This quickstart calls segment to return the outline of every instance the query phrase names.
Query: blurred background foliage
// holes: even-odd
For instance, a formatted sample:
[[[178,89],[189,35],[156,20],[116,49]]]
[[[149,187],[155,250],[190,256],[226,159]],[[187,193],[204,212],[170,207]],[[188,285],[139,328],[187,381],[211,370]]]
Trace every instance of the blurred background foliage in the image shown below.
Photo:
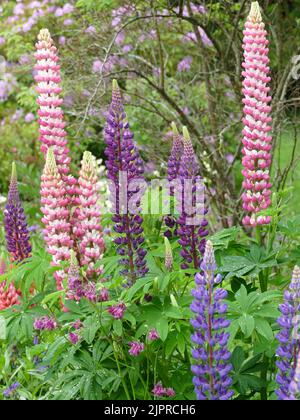
[[[14,1],[2,0],[0,7],[0,195],[6,196],[11,162],[17,160],[22,195],[32,223],[38,218],[39,177],[43,163],[39,149],[34,82],[34,45],[39,29],[48,27],[59,47],[64,89],[64,108],[68,122],[69,141],[75,174],[83,151],[89,149],[99,158],[104,158],[103,126],[108,105],[110,101],[111,79],[117,78],[123,91],[129,119],[146,165],[147,177],[164,176],[170,147],[170,125],[172,121],[188,126],[197,152],[212,208],[213,228],[228,227],[240,222],[241,154],[242,107],[241,103],[242,59],[242,29],[250,4],[249,0],[231,1],[149,0],[145,1],[93,0],[68,0]],[[300,191],[299,142],[299,111],[300,89],[297,66],[299,53],[300,0],[261,0],[261,4],[269,35],[272,78],[274,153],[273,166],[274,191],[281,191],[288,187],[289,205],[285,211],[292,215],[300,210],[298,195]]]

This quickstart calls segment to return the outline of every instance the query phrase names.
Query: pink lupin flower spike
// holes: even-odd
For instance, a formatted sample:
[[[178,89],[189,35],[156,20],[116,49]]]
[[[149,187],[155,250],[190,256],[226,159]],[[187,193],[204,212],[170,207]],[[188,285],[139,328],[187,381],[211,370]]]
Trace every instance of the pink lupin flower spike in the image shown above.
[[[39,117],[40,133],[41,149],[46,158],[48,148],[53,146],[58,171],[66,185],[66,190],[76,205],[76,179],[69,174],[70,170],[70,163],[69,150],[67,146],[67,134],[65,130],[64,114],[61,107],[63,100],[60,96],[62,91],[61,82],[59,59],[57,51],[48,29],[42,29],[38,36],[38,41],[36,44],[36,53],[35,80],[37,84],[36,88],[39,95],[37,101],[39,108],[38,113]]]
[[[77,222],[74,229],[75,235],[78,239],[80,259],[81,266],[87,266],[87,277],[91,278],[101,274],[101,268],[95,268],[95,263],[102,258],[105,247],[105,244],[102,235],[102,228],[100,222],[100,218],[101,214],[99,200],[97,168],[96,158],[89,152],[85,152],[83,156],[82,165],[80,172],[79,182],[79,206],[76,210],[76,218]]]
[[[246,213],[242,223],[247,226],[253,226],[269,224],[271,220],[271,216],[263,216],[258,213],[267,209],[271,204],[271,187],[269,170],[271,162],[271,151],[272,147],[271,124],[272,119],[270,116],[271,108],[270,103],[272,98],[269,93],[270,88],[267,86],[271,79],[268,75],[269,74],[268,41],[266,38],[267,33],[265,29],[265,25],[262,21],[260,9],[258,2],[253,2],[251,8],[250,13],[245,24],[243,49],[244,53],[243,73],[244,115],[243,122],[244,126],[243,135],[243,164],[244,168],[242,172],[244,178],[243,187],[245,191],[242,196],[243,202],[243,208]]]
[[[61,178],[56,162],[53,148],[49,147],[47,154],[46,162],[41,179],[41,200],[43,216],[42,221],[45,225],[44,234],[44,238],[47,245],[48,252],[52,255],[53,265],[58,266],[62,261],[66,261],[70,259],[70,254],[73,244],[71,237],[70,211],[69,209],[70,199],[66,191],[65,185]],[[64,270],[58,270],[55,274],[58,290],[62,289],[62,283],[66,276]]]

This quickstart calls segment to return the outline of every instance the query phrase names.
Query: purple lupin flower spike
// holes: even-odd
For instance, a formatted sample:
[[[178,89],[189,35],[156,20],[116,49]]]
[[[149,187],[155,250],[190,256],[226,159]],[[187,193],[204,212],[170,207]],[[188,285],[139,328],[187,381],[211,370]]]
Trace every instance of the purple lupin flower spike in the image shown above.
[[[133,196],[141,192],[138,186],[134,187],[134,191],[130,191],[128,187],[130,183],[139,181],[144,171],[142,161],[133,140],[133,136],[126,118],[126,114],[123,107],[121,93],[117,81],[113,80],[112,101],[109,112],[105,129],[105,138],[107,146],[106,151],[107,159],[106,163],[109,180],[113,183],[111,187],[115,196],[114,210],[114,215],[113,220],[115,224],[114,229],[119,236],[115,239],[118,254],[121,255],[120,264],[124,266],[120,273],[126,278],[128,286],[132,285],[137,279],[144,276],[148,271],[145,258],[147,253],[143,246],[145,240],[143,234],[143,219],[140,214],[140,201],[136,202],[135,214],[131,214],[130,209],[124,209],[124,197],[127,206]],[[120,187],[120,176],[127,178],[127,187]],[[122,201],[119,195],[122,194]]]
[[[202,273],[195,276],[196,288],[191,292],[195,299],[191,306],[191,310],[195,313],[195,318],[190,321],[195,330],[191,338],[192,341],[196,346],[192,354],[197,363],[192,366],[192,371],[195,375],[193,381],[195,388],[196,395],[198,400],[228,400],[233,396],[233,392],[229,389],[232,383],[229,373],[233,369],[229,361],[231,355],[227,347],[228,342],[230,335],[226,330],[231,322],[225,319],[225,315],[227,311],[227,306],[223,301],[227,296],[226,290],[219,288],[214,289],[214,285],[219,284],[222,279],[220,275],[215,275],[216,265],[212,243],[207,240],[203,261],[201,265]]]
[[[295,370],[297,365],[297,357],[300,351],[300,341],[298,332],[300,324],[300,267],[295,266],[293,273],[292,280],[289,288],[284,295],[284,303],[279,308],[282,315],[277,321],[281,329],[277,337],[280,344],[277,350],[277,355],[279,358],[276,363],[279,370],[276,378],[279,388],[276,392],[279,400],[286,400],[289,395],[289,386],[295,374]]]
[[[290,384],[289,389],[289,400],[300,400],[300,352],[298,355],[297,363],[294,376],[293,379]]]
[[[179,178],[180,164],[183,152],[183,142],[182,137],[179,133],[176,125],[173,121],[172,125],[173,137],[173,143],[172,148],[167,167],[167,178],[170,183],[175,180]],[[173,231],[176,226],[176,219],[171,215],[165,217],[165,224],[169,229],[165,232],[165,236],[170,239],[174,234],[178,233]],[[170,196],[173,197],[174,195],[174,187],[170,186]]]
[[[173,121],[172,125],[173,135],[173,144],[172,148],[167,167],[168,177],[168,181],[172,181],[177,178],[178,178],[179,174],[180,164],[183,152],[183,142],[182,137],[179,133],[176,125]]]
[[[205,247],[205,238],[208,234],[207,227],[208,223],[204,216],[207,212],[204,206],[205,199],[204,194],[203,180],[199,175],[199,168],[188,131],[184,126],[183,131],[184,150],[179,171],[181,181],[182,189],[178,198],[179,204],[179,217],[177,221],[179,226],[178,230],[179,242],[182,248],[181,252],[184,262],[181,266],[182,270],[192,267],[199,270]]]
[[[20,262],[27,258],[29,258],[31,253],[31,247],[29,239],[29,235],[25,213],[20,200],[18,188],[16,165],[13,162],[12,167],[12,172],[10,185],[7,203],[4,212],[4,220],[7,249],[10,254],[11,260],[15,262]]]

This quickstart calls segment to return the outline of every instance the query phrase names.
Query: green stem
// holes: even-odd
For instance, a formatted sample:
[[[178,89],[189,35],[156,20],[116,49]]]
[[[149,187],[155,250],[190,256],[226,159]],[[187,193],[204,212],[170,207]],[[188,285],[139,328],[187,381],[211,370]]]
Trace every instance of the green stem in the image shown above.
[[[128,390],[128,388],[126,382],[123,377],[120,365],[118,359],[118,355],[116,353],[114,348],[113,348],[115,360],[117,365],[118,371],[120,378],[121,381],[127,398],[127,400],[131,400],[130,394]]]
[[[267,291],[268,289],[268,273],[264,272],[266,271],[262,271],[259,273],[259,277],[260,287],[262,293]],[[261,226],[257,226],[256,229],[256,241],[258,246],[261,247],[263,246],[263,240],[262,235]]]
[[[262,387],[261,392],[261,399],[262,401],[266,401],[268,400],[267,387],[267,377],[269,362],[269,360],[266,355],[265,357],[264,355],[263,362],[265,365],[261,373],[261,378],[264,382],[266,384]]]

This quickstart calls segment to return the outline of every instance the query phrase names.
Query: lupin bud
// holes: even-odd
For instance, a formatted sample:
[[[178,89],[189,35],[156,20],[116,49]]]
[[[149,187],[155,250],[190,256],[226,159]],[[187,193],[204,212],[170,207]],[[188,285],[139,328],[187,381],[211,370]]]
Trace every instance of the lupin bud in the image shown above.
[[[172,271],[173,265],[173,254],[171,245],[168,239],[168,238],[165,237],[165,267],[166,267],[168,271]]]
[[[170,294],[170,298],[171,304],[173,307],[179,307],[178,303],[174,295],[172,294]]]

